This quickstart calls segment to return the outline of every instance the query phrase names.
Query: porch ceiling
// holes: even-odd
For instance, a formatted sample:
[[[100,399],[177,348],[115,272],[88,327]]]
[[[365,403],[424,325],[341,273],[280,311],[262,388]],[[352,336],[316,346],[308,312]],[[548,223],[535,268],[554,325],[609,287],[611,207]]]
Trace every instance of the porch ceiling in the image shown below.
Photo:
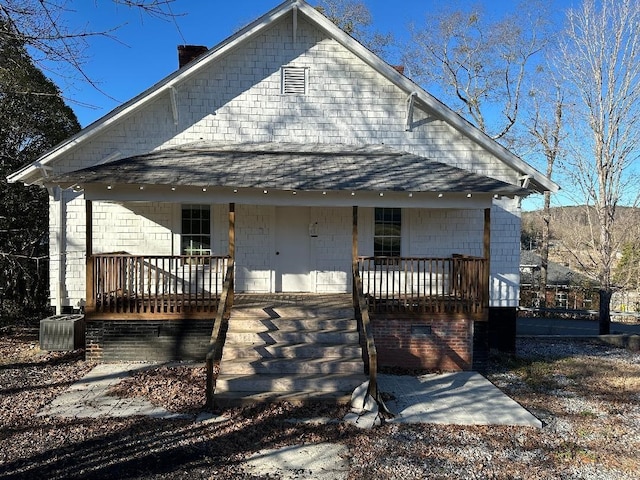
[[[47,179],[47,184],[63,186],[97,184],[162,185],[208,187],[252,188],[279,190],[326,191],[356,191],[485,193],[509,196],[530,194],[529,190],[426,158],[380,145],[360,146],[322,144],[260,143],[230,144],[195,143],[179,147],[160,150],[54,176]]]

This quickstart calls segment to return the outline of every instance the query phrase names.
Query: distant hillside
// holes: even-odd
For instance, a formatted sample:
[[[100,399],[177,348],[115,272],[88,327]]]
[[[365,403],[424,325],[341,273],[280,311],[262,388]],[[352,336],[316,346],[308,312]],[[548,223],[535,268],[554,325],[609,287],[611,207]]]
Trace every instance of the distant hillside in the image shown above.
[[[576,271],[583,273],[590,277],[594,276],[598,259],[593,254],[598,252],[596,247],[599,242],[599,232],[594,207],[578,206],[552,207],[550,225],[551,230],[550,251],[550,259]],[[640,208],[618,207],[616,214],[616,230],[613,237],[619,241],[615,248],[617,252],[617,259],[621,259],[623,250],[629,247],[640,250]],[[521,241],[523,250],[539,251],[540,242],[543,222],[541,210],[522,212],[522,230]]]

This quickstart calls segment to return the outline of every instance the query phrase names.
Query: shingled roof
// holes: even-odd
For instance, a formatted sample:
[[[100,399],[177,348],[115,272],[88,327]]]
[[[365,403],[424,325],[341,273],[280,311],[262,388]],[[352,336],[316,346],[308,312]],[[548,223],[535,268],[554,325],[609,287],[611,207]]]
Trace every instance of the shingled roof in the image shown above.
[[[383,145],[357,146],[321,144],[253,143],[227,145],[207,143],[197,143],[122,159],[49,178],[47,183],[67,186],[77,184],[138,184],[248,188],[265,188],[281,190],[333,190],[488,193],[512,196],[530,194],[529,190],[420,156],[392,149]]]
[[[550,286],[567,286],[572,285],[597,286],[597,281],[585,275],[557,262],[549,261],[547,273],[547,284]],[[522,250],[520,263],[521,275],[521,284],[531,284],[534,280],[533,276],[535,271],[539,269],[542,262],[540,255],[530,250]]]

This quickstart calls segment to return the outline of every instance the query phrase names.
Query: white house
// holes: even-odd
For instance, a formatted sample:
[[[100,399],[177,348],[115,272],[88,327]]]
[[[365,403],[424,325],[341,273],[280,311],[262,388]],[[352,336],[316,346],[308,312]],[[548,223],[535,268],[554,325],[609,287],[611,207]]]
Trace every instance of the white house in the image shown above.
[[[384,306],[389,297],[397,304],[418,306],[432,295],[453,295],[456,261],[483,261],[467,287],[480,291],[473,300],[481,303],[486,290],[488,303],[479,316],[467,316],[466,348],[470,353],[478,322],[514,318],[519,296],[520,197],[558,188],[553,182],[487,136],[341,30],[303,0],[287,0],[218,45],[202,53],[182,67],[11,176],[9,181],[44,185],[50,193],[50,300],[57,310],[86,308],[89,343],[93,326],[108,330],[109,321],[134,321],[155,312],[159,330],[172,314],[158,304],[158,299],[187,294],[217,299],[229,256],[235,260],[235,292],[260,293],[292,292],[343,293],[352,291],[352,265],[358,264],[372,305]],[[421,309],[421,321],[432,322],[435,309]],[[212,314],[206,308],[186,314],[194,318]],[[489,266],[488,283],[483,283],[483,268]],[[133,280],[139,288],[132,301]],[[470,367],[472,353],[467,354],[465,366]]]

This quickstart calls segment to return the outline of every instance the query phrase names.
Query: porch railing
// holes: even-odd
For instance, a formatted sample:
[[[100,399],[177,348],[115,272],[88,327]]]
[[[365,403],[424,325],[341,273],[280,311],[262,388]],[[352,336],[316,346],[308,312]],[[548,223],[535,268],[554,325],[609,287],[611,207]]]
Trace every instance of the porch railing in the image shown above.
[[[225,256],[191,255],[169,256],[144,256],[124,254],[100,254],[92,256],[88,265],[91,270],[88,274],[87,304],[85,308],[86,314],[119,315],[169,316],[176,315],[216,315],[229,257]]]
[[[418,313],[486,315],[489,297],[488,274],[488,261],[483,258],[458,255],[447,258],[390,257],[358,257],[358,267],[363,286],[362,292],[368,299],[369,311],[377,313]]]

